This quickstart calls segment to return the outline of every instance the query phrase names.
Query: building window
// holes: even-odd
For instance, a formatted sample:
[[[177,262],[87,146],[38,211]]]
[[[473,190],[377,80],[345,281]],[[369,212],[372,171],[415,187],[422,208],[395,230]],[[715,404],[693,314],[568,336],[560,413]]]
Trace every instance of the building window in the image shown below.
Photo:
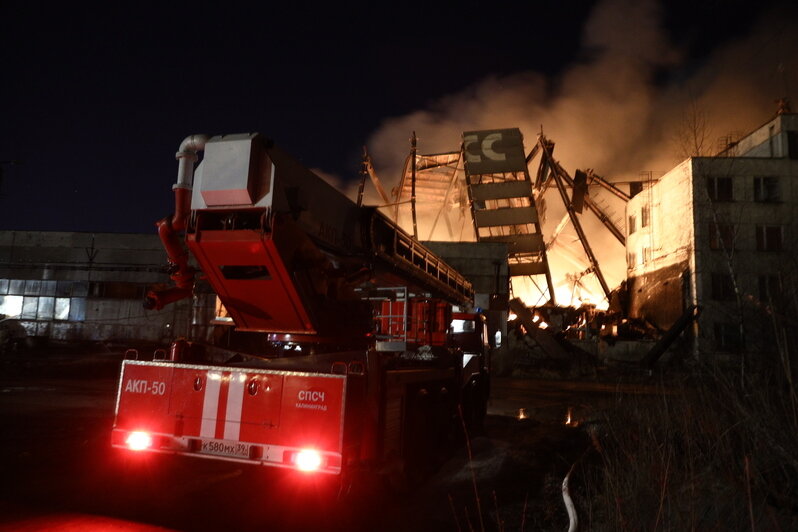
[[[764,274],[758,276],[759,299],[761,303],[768,305],[777,305],[781,295],[781,285],[779,276],[774,274]]]
[[[629,235],[633,234],[636,230],[636,218],[633,214],[628,217],[628,233]]]
[[[731,177],[707,177],[707,193],[711,201],[733,201],[733,182]]]
[[[735,299],[734,287],[731,275],[730,274],[716,273],[711,273],[711,299],[719,301],[727,301]]]
[[[10,317],[12,318],[17,317],[22,313],[23,301],[23,296],[15,295],[5,295],[0,297],[0,319],[6,317]]]
[[[780,200],[779,181],[778,177],[754,177],[754,201],[759,202],[776,202]]]
[[[650,262],[651,260],[651,248],[649,247],[643,247],[642,250],[642,260],[644,264]]]
[[[632,269],[635,268],[637,258],[635,253],[634,252],[630,252],[627,259],[628,269]]]
[[[75,298],[71,298],[69,303],[68,318],[69,321],[85,321],[86,305],[86,298]]]
[[[23,300],[22,310],[20,314],[21,319],[35,320],[37,316],[38,306],[38,297],[29,297],[25,296]]]
[[[714,325],[714,329],[715,345],[717,350],[735,352],[739,350],[742,346],[740,330],[738,325],[730,323],[720,323],[716,322]]]
[[[782,227],[777,225],[756,225],[756,247],[757,251],[781,251],[783,238],[782,231]]]
[[[709,228],[710,235],[709,242],[710,249],[715,250],[724,250],[729,251],[734,249],[735,233],[735,229],[733,224],[722,223],[716,224],[710,221]]]
[[[798,132],[794,131],[787,131],[788,149],[788,155],[790,159],[798,159]]]
[[[56,298],[55,300],[54,319],[64,321],[69,319],[70,305],[70,298]]]
[[[641,214],[641,227],[648,227],[650,224],[650,208],[647,204],[642,207]]]
[[[0,315],[20,319],[45,321],[58,320],[85,321],[86,297],[73,297],[81,294],[85,296],[88,284],[83,281],[17,280],[0,279]]]

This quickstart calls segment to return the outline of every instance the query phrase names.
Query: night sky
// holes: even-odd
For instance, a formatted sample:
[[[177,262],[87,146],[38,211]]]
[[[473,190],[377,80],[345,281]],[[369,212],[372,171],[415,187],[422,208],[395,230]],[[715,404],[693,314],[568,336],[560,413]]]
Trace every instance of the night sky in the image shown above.
[[[590,51],[579,46],[582,29],[597,1],[459,2],[455,8],[434,7],[427,3],[389,9],[379,2],[359,7],[343,3],[281,7],[265,2],[250,4],[190,2],[166,7],[160,3],[82,5],[81,3],[0,2],[0,80],[0,161],[19,161],[19,165],[4,164],[0,193],[0,229],[111,232],[154,232],[153,222],[172,211],[171,187],[178,167],[173,156],[181,140],[191,133],[220,134],[260,130],[308,165],[345,180],[356,179],[362,146],[385,119],[405,115],[490,77],[536,72],[554,81],[565,68],[585,60]],[[656,74],[655,84],[689,75],[711,51],[746,31],[760,13],[779,2],[669,1],[662,11],[662,27],[681,54],[679,61]],[[617,20],[618,32],[628,31],[628,21]]]

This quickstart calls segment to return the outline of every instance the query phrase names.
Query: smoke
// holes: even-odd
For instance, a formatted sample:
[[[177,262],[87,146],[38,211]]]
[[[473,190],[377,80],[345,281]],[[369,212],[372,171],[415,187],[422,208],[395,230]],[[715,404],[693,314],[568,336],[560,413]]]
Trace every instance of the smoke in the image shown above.
[[[651,172],[656,179],[690,154],[680,153],[686,125],[697,114],[706,119],[707,127],[700,132],[712,152],[720,136],[754,129],[775,114],[775,99],[785,95],[797,72],[798,38],[793,31],[796,10],[785,6],[765,14],[749,34],[717,50],[702,60],[685,61],[684,52],[672,44],[663,30],[660,4],[652,0],[606,0],[596,5],[584,29],[581,43],[583,59],[553,80],[531,71],[504,77],[490,77],[415,112],[385,120],[367,143],[379,175],[388,189],[397,185],[408,149],[411,131],[417,131],[419,153],[437,153],[458,150],[462,132],[468,130],[519,127],[525,136],[526,148],[530,149],[540,131],[556,143],[554,155],[571,175],[576,168],[589,168],[612,181],[638,180],[642,172]],[[611,288],[626,277],[625,250],[590,213],[582,217],[589,241]],[[565,231],[548,254],[561,300],[573,291],[575,274],[589,266],[570,228]],[[565,212],[555,191],[545,196],[548,207],[543,232],[548,239]],[[598,203],[605,203],[623,229],[624,204],[602,196]],[[603,296],[597,283],[586,275],[583,280],[596,304]],[[379,203],[368,185],[366,202]],[[536,296],[529,295],[526,302],[534,305]],[[402,225],[408,228],[409,217],[403,217]]]
[[[344,181],[339,175],[328,172],[318,167],[314,167],[309,169],[316,175],[339,191],[352,201],[357,201],[359,185],[359,181]]]

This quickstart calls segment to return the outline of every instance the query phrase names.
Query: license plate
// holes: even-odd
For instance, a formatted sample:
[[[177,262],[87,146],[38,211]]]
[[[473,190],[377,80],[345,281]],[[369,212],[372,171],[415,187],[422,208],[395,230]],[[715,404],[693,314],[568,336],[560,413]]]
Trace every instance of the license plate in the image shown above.
[[[249,458],[250,454],[250,448],[249,444],[238,442],[230,442],[214,440],[202,440],[199,453],[242,458]]]

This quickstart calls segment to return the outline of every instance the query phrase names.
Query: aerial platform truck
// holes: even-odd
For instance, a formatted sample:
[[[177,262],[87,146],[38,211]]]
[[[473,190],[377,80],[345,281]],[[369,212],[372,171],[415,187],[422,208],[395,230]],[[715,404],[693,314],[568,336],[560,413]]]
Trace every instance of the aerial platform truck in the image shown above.
[[[408,471],[429,469],[452,446],[453,436],[462,425],[477,427],[485,413],[489,389],[484,320],[472,310],[473,290],[469,281],[376,209],[360,207],[258,133],[212,137],[189,135],[179,147],[175,213],[156,223],[166,250],[173,286],[148,292],[145,307],[157,309],[193,294],[197,276],[204,277],[219,297],[213,335],[199,342],[178,337],[160,360],[125,360],[121,367],[111,445],[139,453],[165,453],[239,462],[344,478],[354,471]],[[200,270],[192,267],[189,252]]]

